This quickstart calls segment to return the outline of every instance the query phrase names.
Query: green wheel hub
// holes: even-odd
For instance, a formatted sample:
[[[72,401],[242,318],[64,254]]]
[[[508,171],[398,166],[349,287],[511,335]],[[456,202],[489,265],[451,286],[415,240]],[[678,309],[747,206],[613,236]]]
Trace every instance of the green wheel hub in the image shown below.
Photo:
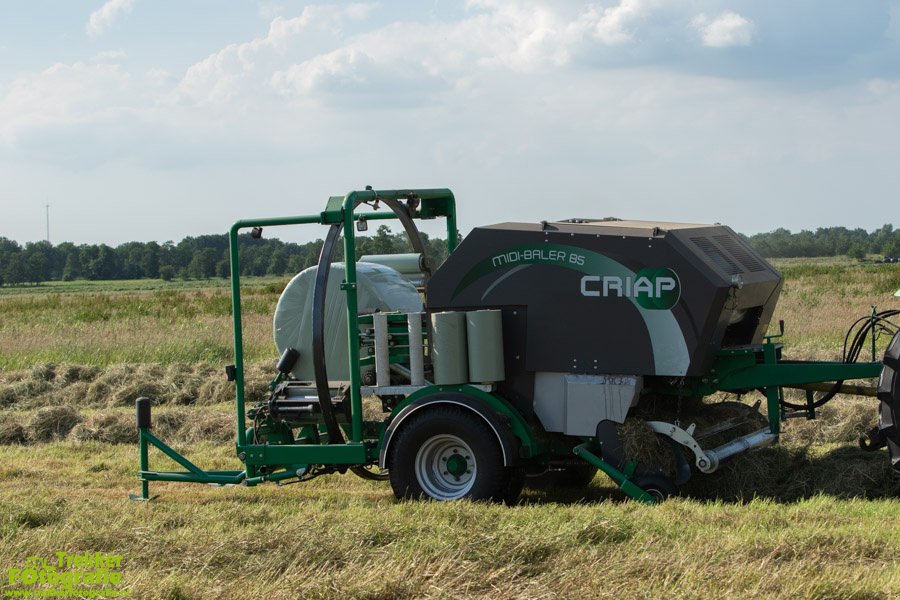
[[[450,475],[454,476],[458,479],[468,471],[468,463],[467,458],[455,452],[446,459],[446,468]]]

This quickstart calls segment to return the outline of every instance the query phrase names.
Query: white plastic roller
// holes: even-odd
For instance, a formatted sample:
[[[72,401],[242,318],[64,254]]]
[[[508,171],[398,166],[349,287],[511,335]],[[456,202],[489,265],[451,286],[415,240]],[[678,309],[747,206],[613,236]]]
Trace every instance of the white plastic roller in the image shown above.
[[[289,282],[278,301],[274,317],[274,340],[279,354],[290,347],[300,351],[300,357],[290,375],[300,380],[314,380],[312,357],[312,308],[317,266],[302,271]],[[420,312],[423,308],[421,299],[414,285],[393,269],[381,265],[359,262],[356,266],[358,307],[361,312],[382,311]],[[329,381],[349,380],[347,344],[347,325],[345,293],[340,287],[345,274],[344,263],[333,263],[330,271],[325,304],[325,354]]]

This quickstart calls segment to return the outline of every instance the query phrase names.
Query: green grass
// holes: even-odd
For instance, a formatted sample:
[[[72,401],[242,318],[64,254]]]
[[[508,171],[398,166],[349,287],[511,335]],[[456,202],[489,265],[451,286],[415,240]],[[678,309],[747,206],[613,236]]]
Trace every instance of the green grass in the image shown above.
[[[231,360],[230,298],[224,281],[207,282],[76,282],[0,292],[0,418],[34,428],[42,406],[74,406],[85,420],[57,441],[0,446],[0,568],[20,567],[28,556],[90,551],[124,554],[124,583],[135,598],[644,598],[897,598],[900,588],[898,484],[888,479],[885,454],[862,454],[853,441],[873,421],[874,401],[864,399],[835,400],[816,422],[792,420],[785,426],[785,445],[738,458],[713,477],[695,477],[686,496],[652,508],[626,500],[602,474],[587,490],[549,493],[527,489],[517,506],[395,501],[388,485],[335,474],[294,486],[224,487],[156,483],[150,489],[157,497],[150,503],[128,502],[126,493],[138,491],[136,445],[83,441],[99,423],[130,423],[133,395],[149,390],[167,403],[153,414],[173,413],[179,424],[168,440],[205,469],[240,469],[232,443],[198,442],[206,434],[220,440],[229,438],[229,389],[218,368]],[[786,353],[793,358],[836,357],[847,325],[877,304],[884,309],[898,304],[889,294],[900,287],[899,265],[857,265],[844,261],[777,261],[787,280],[775,318],[787,320]],[[255,387],[263,388],[276,358],[271,336],[271,313],[286,278],[249,281],[245,291],[245,339]],[[151,465],[156,469],[177,468],[154,451]]]
[[[219,285],[220,280],[212,280],[213,287],[197,287],[201,282],[190,282],[196,287],[177,287],[163,284],[145,289],[137,285],[147,282],[124,282],[121,290],[114,281],[86,287],[91,291],[58,293],[53,286],[42,286],[27,293],[12,293],[0,296],[0,370],[16,370],[43,363],[71,363],[93,365],[148,362],[169,364],[174,363],[210,362],[223,365],[233,359],[230,290]],[[287,278],[251,278],[242,288],[242,309],[245,327],[245,349],[249,358],[272,359],[275,353],[271,330],[271,316]]]
[[[895,554],[900,538],[896,520],[900,504],[895,500],[839,500],[821,495],[790,504],[757,499],[745,504],[677,499],[655,508],[627,501],[607,489],[593,488],[586,496],[530,493],[516,507],[463,503],[396,502],[384,484],[365,482],[350,475],[325,477],[304,485],[218,488],[198,485],[156,484],[152,489],[159,497],[147,504],[126,501],[126,493],[136,490],[134,448],[93,443],[45,444],[37,454],[30,447],[8,447],[0,473],[0,492],[5,508],[0,523],[0,544],[3,567],[22,564],[27,556],[88,550],[124,554],[124,580],[135,598],[420,598],[583,598],[616,597],[737,598],[753,597],[828,598],[892,598],[900,586],[900,567]],[[235,467],[230,448],[199,443],[186,449],[193,460],[210,469]]]

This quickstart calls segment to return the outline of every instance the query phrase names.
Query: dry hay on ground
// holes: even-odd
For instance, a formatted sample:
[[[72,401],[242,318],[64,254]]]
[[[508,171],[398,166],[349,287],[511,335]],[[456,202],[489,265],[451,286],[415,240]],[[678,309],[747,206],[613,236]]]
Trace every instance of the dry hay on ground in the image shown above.
[[[169,444],[202,442],[229,443],[235,438],[233,408],[220,406],[233,401],[234,389],[217,368],[206,365],[120,365],[107,368],[73,365],[39,365],[33,369],[0,375],[0,445],[41,443],[58,440],[90,441],[120,444],[136,443],[137,435],[131,404],[138,395],[150,395],[154,398],[153,432]],[[821,493],[843,497],[900,495],[900,483],[884,452],[864,453],[855,446],[857,438],[875,424],[877,401],[869,398],[839,396],[819,411],[818,420],[792,419],[783,426],[782,445],[740,455],[724,463],[718,472],[711,475],[696,474],[683,490],[687,495],[699,498],[743,500],[756,496],[793,500]],[[645,466],[659,465],[667,472],[674,466],[671,448],[645,424],[647,419],[673,421],[678,402],[670,397],[643,403],[620,429],[627,455]],[[747,414],[749,406],[730,402],[714,402],[683,399],[681,421],[686,426],[696,422],[698,432],[722,420]],[[247,368],[247,388],[250,401],[264,398],[271,371],[260,364]],[[703,447],[712,448],[733,437],[764,427],[766,419],[758,414],[741,427],[702,442]],[[367,416],[380,412],[379,402],[366,398]]]
[[[0,445],[31,444],[65,440],[77,442],[96,441],[113,444],[137,444],[138,436],[133,411],[106,411],[81,413],[69,407],[47,407],[34,412],[0,412]],[[155,411],[152,416],[152,433],[168,443],[195,443],[206,441],[217,443],[233,442],[235,435],[234,412],[220,407],[199,409],[195,408],[171,407]]]
[[[780,501],[793,501],[821,494],[844,498],[861,497],[870,498],[900,496],[900,476],[890,465],[886,452],[867,453],[851,445],[835,445],[820,447],[781,445],[742,454],[725,461],[717,472],[707,476],[695,475],[683,490],[687,496],[699,498],[748,501],[755,497],[776,499]]]
[[[803,418],[792,419],[783,425],[783,438],[790,443],[822,444],[848,442],[855,443],[877,424],[879,401],[875,398],[855,396],[837,396],[817,411],[817,418],[811,421]]]
[[[862,451],[857,445],[858,438],[876,424],[878,402],[874,398],[838,396],[819,411],[817,420],[793,419],[783,425],[780,445],[741,454],[723,462],[717,472],[706,476],[693,469],[692,480],[682,489],[687,496],[707,499],[748,500],[756,496],[791,501],[821,493],[841,497],[887,497],[900,495],[900,474],[892,469],[885,451],[870,453]],[[650,429],[645,418],[672,422],[675,417],[675,399],[658,399],[639,408],[619,429],[626,455],[638,461],[642,468],[660,467],[665,473],[674,474],[674,461],[671,447]],[[690,401],[682,405],[681,423],[684,428],[694,422],[699,433],[722,420],[744,416],[749,417],[744,425],[702,440],[700,445],[709,449],[766,426],[765,416],[749,411],[749,405],[732,402],[704,402]],[[693,455],[686,451],[686,458],[693,464]]]
[[[138,397],[145,396],[152,398],[156,404],[215,404],[234,400],[234,384],[227,381],[222,369],[203,364],[196,365],[176,364],[165,366],[156,364],[112,365],[104,368],[89,366],[44,364],[30,369],[0,375],[0,407],[21,410],[46,406],[62,406],[104,408],[131,406]],[[265,396],[273,372],[265,365],[248,365],[245,370],[245,388],[248,401],[257,401]]]
[[[25,444],[28,440],[27,433],[25,427],[9,414],[0,413],[0,445]]]
[[[67,406],[52,406],[38,409],[32,416],[25,428],[29,441],[44,442],[64,439],[77,424],[83,420],[80,414],[75,408]]]
[[[73,428],[70,434],[71,439],[82,442],[91,440],[114,444],[136,443],[138,439],[137,428],[133,416],[117,413],[98,413],[90,416]]]
[[[153,412],[153,432],[163,439],[175,443],[202,441],[225,442],[234,440],[234,413],[212,405],[234,402],[235,384],[227,381],[221,369],[206,365],[175,364],[167,366],[158,364],[114,365],[105,368],[65,364],[43,364],[31,369],[0,374],[0,444],[27,444],[67,439],[78,441],[94,440],[109,443],[132,443],[138,440],[133,411],[128,410],[139,396],[149,396],[157,407]],[[270,369],[263,365],[249,365],[245,371],[248,404],[266,397]],[[189,408],[181,406],[189,404],[205,406]]]

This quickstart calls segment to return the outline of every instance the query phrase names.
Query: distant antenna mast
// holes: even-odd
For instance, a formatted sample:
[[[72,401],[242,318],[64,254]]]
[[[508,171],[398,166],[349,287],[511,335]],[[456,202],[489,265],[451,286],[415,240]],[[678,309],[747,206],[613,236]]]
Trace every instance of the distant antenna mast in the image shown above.
[[[48,202],[45,206],[46,210],[46,241],[50,244],[50,221],[49,210],[50,206]]]

